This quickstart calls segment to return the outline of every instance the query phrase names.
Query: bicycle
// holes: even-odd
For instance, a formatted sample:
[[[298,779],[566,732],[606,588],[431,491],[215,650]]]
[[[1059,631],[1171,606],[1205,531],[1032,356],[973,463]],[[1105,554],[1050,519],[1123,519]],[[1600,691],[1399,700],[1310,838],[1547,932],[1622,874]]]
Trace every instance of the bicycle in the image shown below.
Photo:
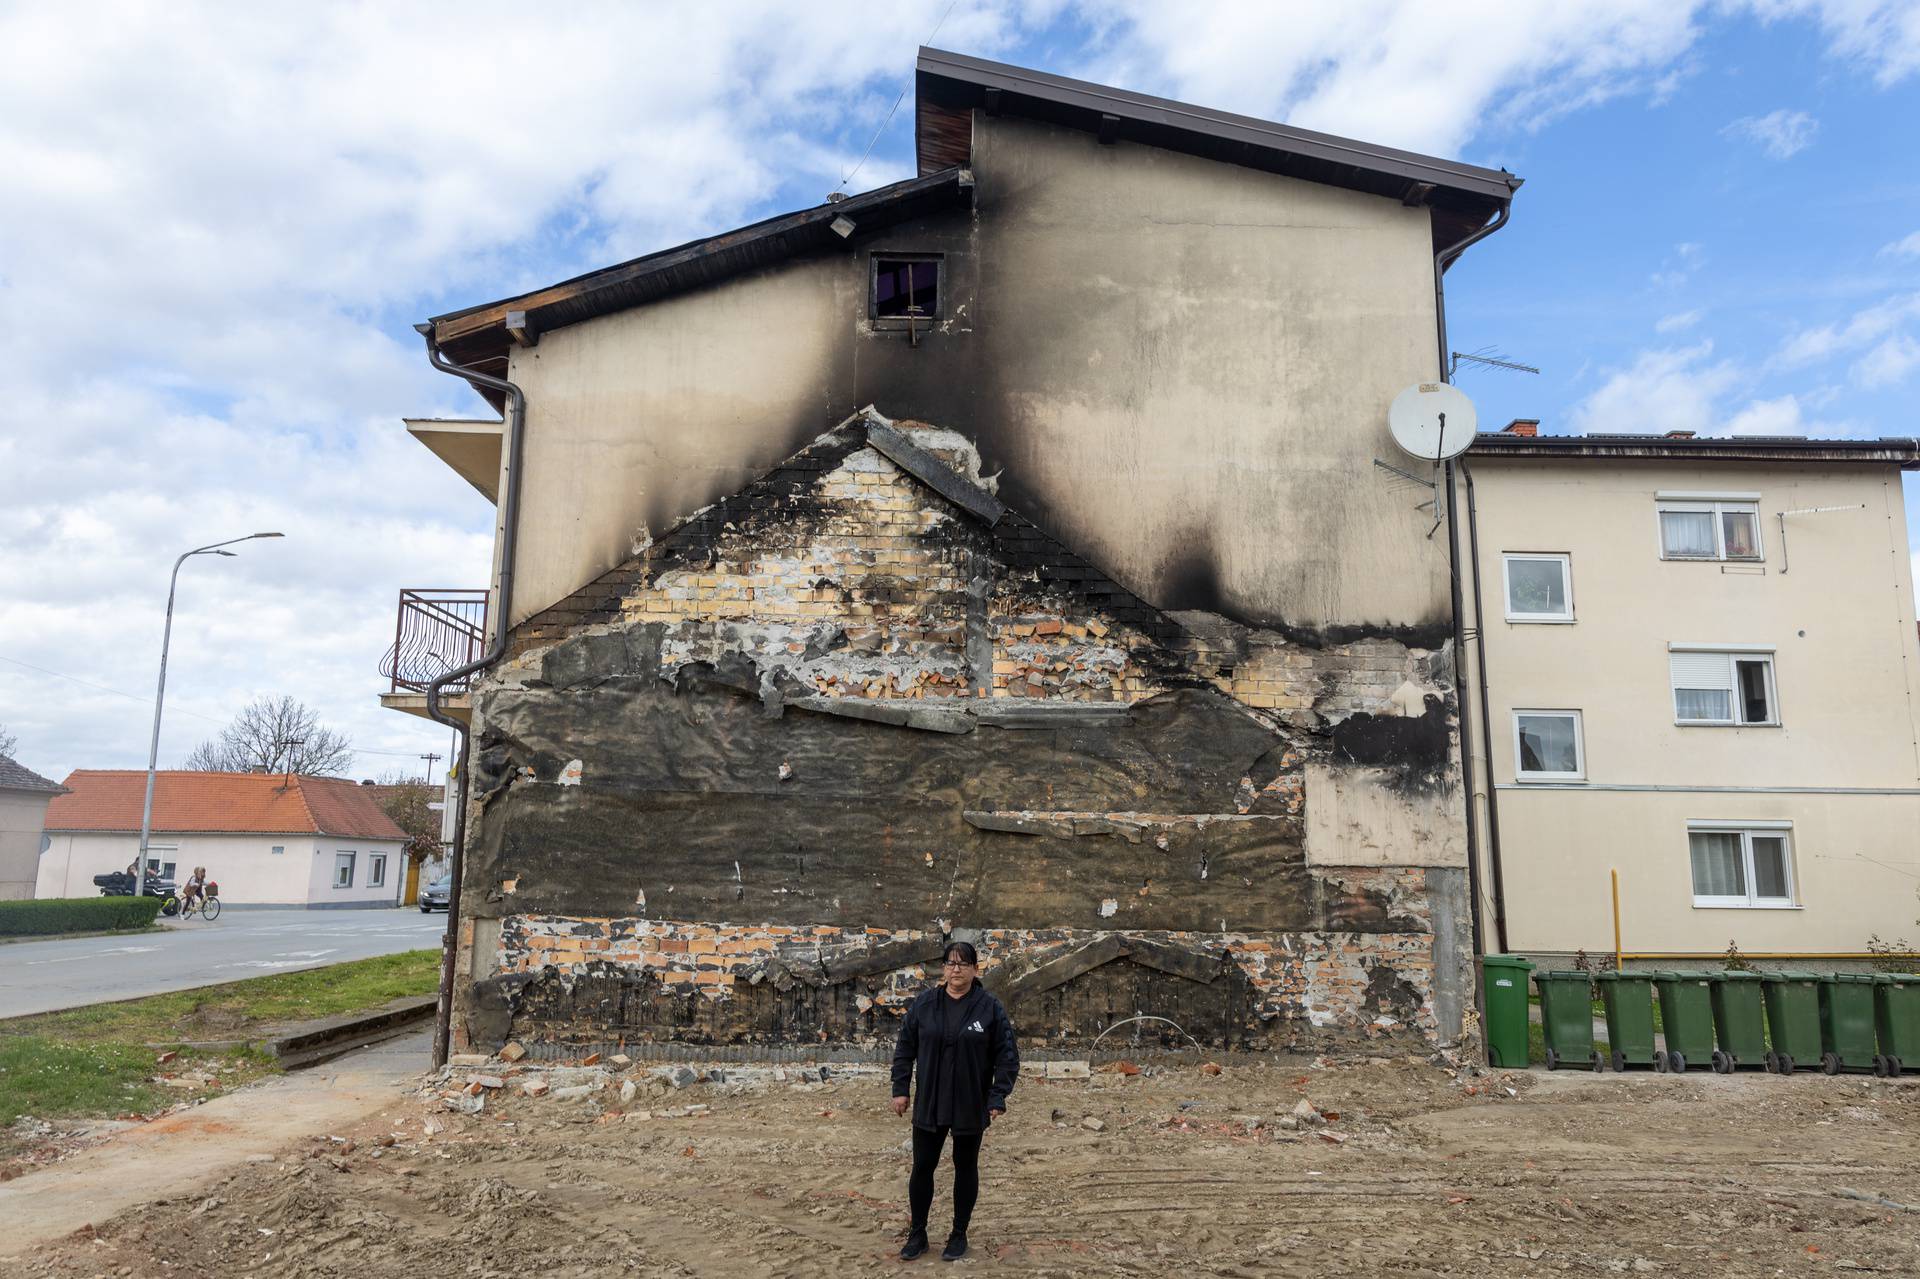
[[[177,895],[171,895],[163,901],[161,913],[169,917],[177,915],[182,920],[190,919],[197,913],[206,921],[210,922],[218,918],[221,908],[217,892],[210,887],[192,905],[183,907]]]

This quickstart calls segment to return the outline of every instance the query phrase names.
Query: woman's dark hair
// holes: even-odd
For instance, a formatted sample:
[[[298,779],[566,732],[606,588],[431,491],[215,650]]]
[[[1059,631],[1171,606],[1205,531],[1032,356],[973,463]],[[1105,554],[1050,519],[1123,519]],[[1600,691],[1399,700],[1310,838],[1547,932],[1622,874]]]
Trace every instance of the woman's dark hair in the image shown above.
[[[954,941],[947,944],[943,952],[943,961],[953,958],[957,952],[962,962],[967,964],[977,966],[978,962],[977,952],[972,944],[962,941]]]

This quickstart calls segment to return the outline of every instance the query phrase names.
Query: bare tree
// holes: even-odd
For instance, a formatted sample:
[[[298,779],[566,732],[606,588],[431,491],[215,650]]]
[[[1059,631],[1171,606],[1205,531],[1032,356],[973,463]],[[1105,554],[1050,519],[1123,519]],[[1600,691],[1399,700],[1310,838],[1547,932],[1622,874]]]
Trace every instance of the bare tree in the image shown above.
[[[6,756],[11,757],[17,744],[17,737],[6,729],[5,724],[0,724],[0,756]]]
[[[442,815],[428,806],[440,798],[441,791],[418,781],[382,782],[391,788],[380,802],[381,809],[409,836],[403,852],[416,863],[441,856],[443,849],[440,839]]]
[[[316,775],[343,775],[354,759],[350,739],[319,724],[316,712],[288,694],[277,697],[261,697],[241,711],[218,736],[203,742],[187,757],[184,767],[197,771],[234,772],[259,771]]]

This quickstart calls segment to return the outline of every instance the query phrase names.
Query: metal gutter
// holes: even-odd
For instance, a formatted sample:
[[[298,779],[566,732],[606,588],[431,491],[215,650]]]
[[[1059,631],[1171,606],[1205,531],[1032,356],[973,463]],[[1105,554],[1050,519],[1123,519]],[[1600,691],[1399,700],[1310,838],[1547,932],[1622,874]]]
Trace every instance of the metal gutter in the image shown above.
[[[426,341],[429,359],[434,368],[465,381],[477,391],[487,388],[505,396],[506,473],[501,511],[500,566],[497,578],[494,633],[488,649],[476,660],[446,672],[427,685],[426,708],[428,717],[453,729],[460,739],[454,836],[449,853],[449,897],[432,1060],[435,1067],[445,1066],[449,1052],[453,988],[458,948],[469,776],[470,734],[468,726],[440,709],[441,690],[450,683],[471,678],[497,662],[505,654],[510,630],[513,579],[521,488],[525,399],[523,391],[510,381],[452,363],[441,353],[431,322],[415,326]]]
[[[1618,460],[1649,459],[1693,461],[1774,462],[1896,465],[1904,469],[1920,469],[1920,438],[1895,437],[1867,440],[1822,440],[1794,437],[1673,438],[1657,435],[1524,436],[1482,432],[1476,438],[1470,452],[1482,458],[1534,458]]]

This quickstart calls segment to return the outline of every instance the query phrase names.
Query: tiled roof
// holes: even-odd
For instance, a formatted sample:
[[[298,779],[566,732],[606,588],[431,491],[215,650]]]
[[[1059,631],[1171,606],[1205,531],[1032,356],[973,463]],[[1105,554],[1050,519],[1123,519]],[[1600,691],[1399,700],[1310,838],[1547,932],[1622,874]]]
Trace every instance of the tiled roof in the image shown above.
[[[312,834],[403,841],[407,835],[381,810],[370,791],[349,780],[296,775],[165,771],[157,773],[151,829],[157,832]],[[64,781],[68,790],[49,804],[44,830],[136,832],[140,829],[146,774],[143,770],[76,770]]]
[[[58,784],[27,769],[8,756],[0,755],[0,789],[39,791],[57,793],[62,789]]]

